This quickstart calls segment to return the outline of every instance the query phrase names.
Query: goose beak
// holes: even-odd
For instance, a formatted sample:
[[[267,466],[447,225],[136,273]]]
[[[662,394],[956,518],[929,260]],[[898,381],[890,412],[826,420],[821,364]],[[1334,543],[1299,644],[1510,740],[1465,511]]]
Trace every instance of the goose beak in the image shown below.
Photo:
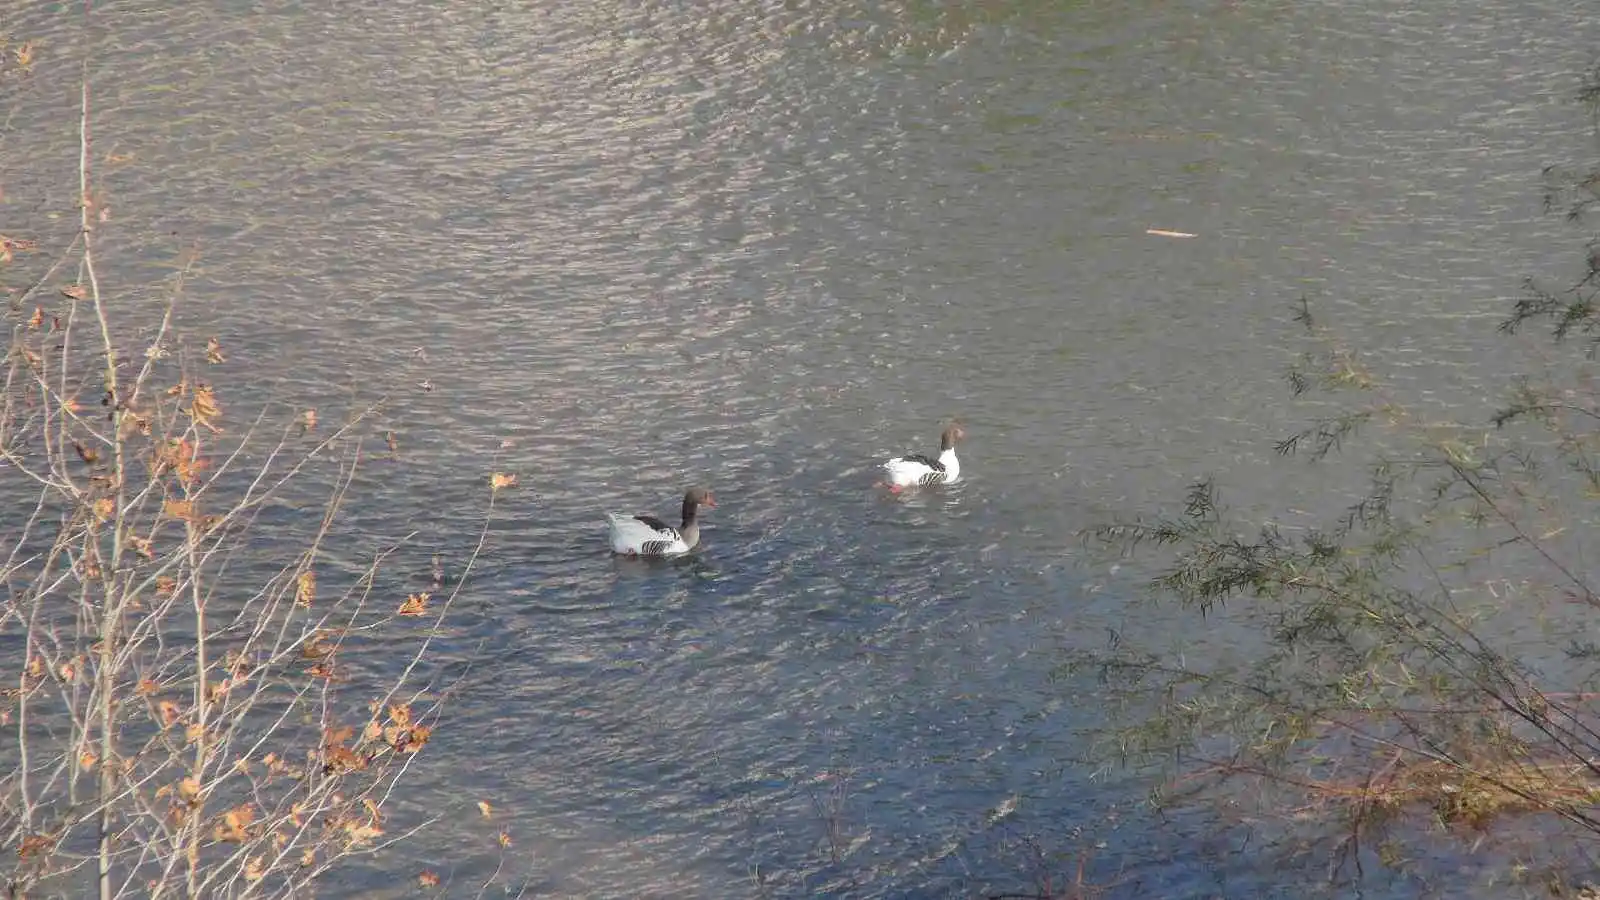
[[[716,508],[716,503],[713,495],[707,495],[702,505],[708,508]]]

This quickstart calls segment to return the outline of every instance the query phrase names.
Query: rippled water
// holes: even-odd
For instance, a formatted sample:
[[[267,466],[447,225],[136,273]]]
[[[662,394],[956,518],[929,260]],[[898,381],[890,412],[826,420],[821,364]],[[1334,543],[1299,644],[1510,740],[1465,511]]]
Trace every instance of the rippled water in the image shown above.
[[[403,460],[367,470],[355,516],[374,537],[421,528],[416,555],[460,559],[475,538],[476,495],[490,466],[520,473],[440,662],[472,666],[408,802],[449,813],[417,858],[482,878],[470,801],[491,798],[517,841],[510,868],[560,896],[970,896],[1031,883],[1034,839],[1062,873],[1098,842],[1089,872],[1119,896],[1293,895],[1300,878],[1155,825],[1136,811],[1144,784],[1076,762],[1097,715],[1091,685],[1052,680],[1063,647],[1097,644],[1128,619],[1131,586],[1077,566],[1076,530],[1171,499],[1191,476],[1215,470],[1247,506],[1314,505],[1323,487],[1271,453],[1271,440],[1306,413],[1282,400],[1281,371],[1295,347],[1287,305],[1306,293],[1395,375],[1409,401],[1443,410],[1479,402],[1528,349],[1493,332],[1522,276],[1571,265],[1573,235],[1540,214],[1539,169],[1579,152],[1586,122],[1567,99],[1593,48],[1579,4],[1498,2],[1460,12],[1390,3],[841,3],[213,4],[165,9],[128,2],[97,7],[91,26],[57,4],[15,4],[0,29],[40,39],[44,53],[0,144],[6,228],[48,239],[72,225],[46,213],[72,209],[77,55],[93,44],[98,146],[129,160],[105,166],[107,266],[122,285],[151,284],[191,245],[202,255],[186,316],[222,337],[264,397],[334,409],[387,393]],[[671,512],[690,482],[716,488],[701,555],[669,564],[616,561],[605,551],[603,510]],[[901,500],[871,490],[875,459],[933,447],[948,416],[965,421],[964,485]],[[1198,233],[1189,241],[1146,236],[1149,226]]]

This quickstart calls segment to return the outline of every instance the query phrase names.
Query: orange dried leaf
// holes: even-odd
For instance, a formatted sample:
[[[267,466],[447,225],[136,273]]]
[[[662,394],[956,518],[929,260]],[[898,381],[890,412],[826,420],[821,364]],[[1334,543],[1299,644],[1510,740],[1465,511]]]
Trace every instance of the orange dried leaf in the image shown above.
[[[316,579],[315,572],[309,569],[300,573],[296,579],[296,589],[295,598],[298,605],[305,607],[310,607],[315,599],[316,589]]]
[[[246,880],[252,882],[261,880],[264,877],[265,871],[264,855],[257,855],[249,858],[244,869],[244,876]]]
[[[222,351],[219,340],[214,336],[208,339],[206,346],[206,358],[208,363],[215,365],[224,362],[226,358]]]
[[[438,886],[440,882],[439,876],[430,870],[424,870],[418,876],[419,885],[425,888],[429,888]]]
[[[315,848],[309,847],[303,851],[301,858],[300,865],[304,868],[308,868],[314,865],[316,860]]]
[[[195,423],[218,433],[222,430],[216,425],[214,420],[221,416],[221,412],[213,390],[209,385],[201,384],[196,386],[191,402],[190,414]]]
[[[98,462],[100,458],[98,450],[87,446],[75,440],[73,444],[76,452],[85,463],[92,465]]]
[[[35,834],[24,837],[19,846],[19,858],[26,859],[34,855],[45,852],[55,844],[55,837],[47,834]]]
[[[408,704],[395,704],[388,707],[388,716],[396,725],[405,726],[411,724],[411,712]]]
[[[487,818],[491,817],[493,809],[490,803],[485,800],[478,800],[477,806],[483,818]]]
[[[169,500],[164,502],[163,509],[166,515],[175,519],[190,520],[195,518],[195,510],[193,501],[181,500]]]
[[[517,475],[513,473],[501,473],[497,472],[492,474],[490,478],[491,489],[496,491],[513,486],[517,484]]]
[[[177,790],[179,797],[188,802],[193,802],[199,795],[201,791],[201,787],[198,781],[194,777],[190,776],[181,780],[178,785]]]
[[[503,848],[510,848],[512,844],[511,838],[508,832],[504,831],[501,831],[498,836],[498,843]]]
[[[158,576],[156,580],[156,589],[158,596],[171,596],[175,591],[177,587],[177,580],[169,576]]]
[[[198,723],[191,723],[185,727],[185,739],[187,743],[194,743],[202,738],[204,734],[204,727]]]
[[[249,837],[247,829],[255,817],[255,810],[251,804],[243,804],[227,811],[214,829],[213,836],[215,840],[241,843]]]
[[[102,522],[110,521],[115,509],[114,503],[110,497],[103,497],[96,500],[93,505],[93,511],[97,519]]]
[[[42,326],[44,319],[44,312],[42,306],[37,306],[34,312],[28,321],[28,327],[36,329]]]
[[[146,678],[139,681],[136,688],[136,694],[139,696],[151,696],[159,691],[159,685],[153,680]]]
[[[162,700],[157,705],[157,710],[162,722],[163,727],[169,727],[176,723],[181,717],[181,711],[175,702],[168,700]]]
[[[92,770],[98,758],[95,753],[87,749],[82,749],[79,755],[79,762],[80,768],[86,771]]]
[[[426,613],[428,600],[432,597],[430,592],[421,592],[409,595],[399,608],[398,615],[403,616],[421,616]]]

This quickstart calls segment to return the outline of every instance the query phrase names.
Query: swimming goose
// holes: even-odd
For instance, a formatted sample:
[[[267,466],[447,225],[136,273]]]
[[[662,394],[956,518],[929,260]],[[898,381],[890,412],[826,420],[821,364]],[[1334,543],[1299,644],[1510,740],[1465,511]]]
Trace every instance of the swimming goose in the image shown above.
[[[882,464],[888,475],[887,485],[891,491],[898,492],[906,487],[936,484],[949,484],[957,482],[960,477],[960,467],[955,450],[955,444],[965,437],[965,431],[957,424],[952,424],[943,431],[941,438],[941,452],[937,459],[919,454],[914,454],[893,458]]]
[[[614,553],[632,556],[665,556],[686,553],[699,543],[699,527],[697,513],[700,506],[715,508],[714,497],[708,488],[694,487],[685,493],[682,506],[682,525],[675,529],[658,518],[647,515],[631,516],[608,512],[610,546]]]

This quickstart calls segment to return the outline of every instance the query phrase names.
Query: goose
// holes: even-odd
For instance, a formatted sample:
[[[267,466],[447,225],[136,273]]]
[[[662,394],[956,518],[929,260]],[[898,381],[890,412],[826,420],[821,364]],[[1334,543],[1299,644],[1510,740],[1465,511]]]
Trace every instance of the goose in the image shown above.
[[[614,553],[632,556],[663,556],[684,554],[699,544],[699,526],[697,518],[698,507],[716,508],[712,492],[708,488],[696,487],[688,490],[683,497],[681,527],[673,528],[655,516],[643,515],[632,516],[608,512],[610,546]]]
[[[882,464],[882,468],[888,473],[887,485],[892,492],[898,492],[907,487],[937,484],[951,484],[960,480],[960,467],[955,450],[955,444],[966,436],[963,428],[957,424],[951,424],[941,434],[941,452],[937,459],[922,454],[913,454],[893,458]]]

